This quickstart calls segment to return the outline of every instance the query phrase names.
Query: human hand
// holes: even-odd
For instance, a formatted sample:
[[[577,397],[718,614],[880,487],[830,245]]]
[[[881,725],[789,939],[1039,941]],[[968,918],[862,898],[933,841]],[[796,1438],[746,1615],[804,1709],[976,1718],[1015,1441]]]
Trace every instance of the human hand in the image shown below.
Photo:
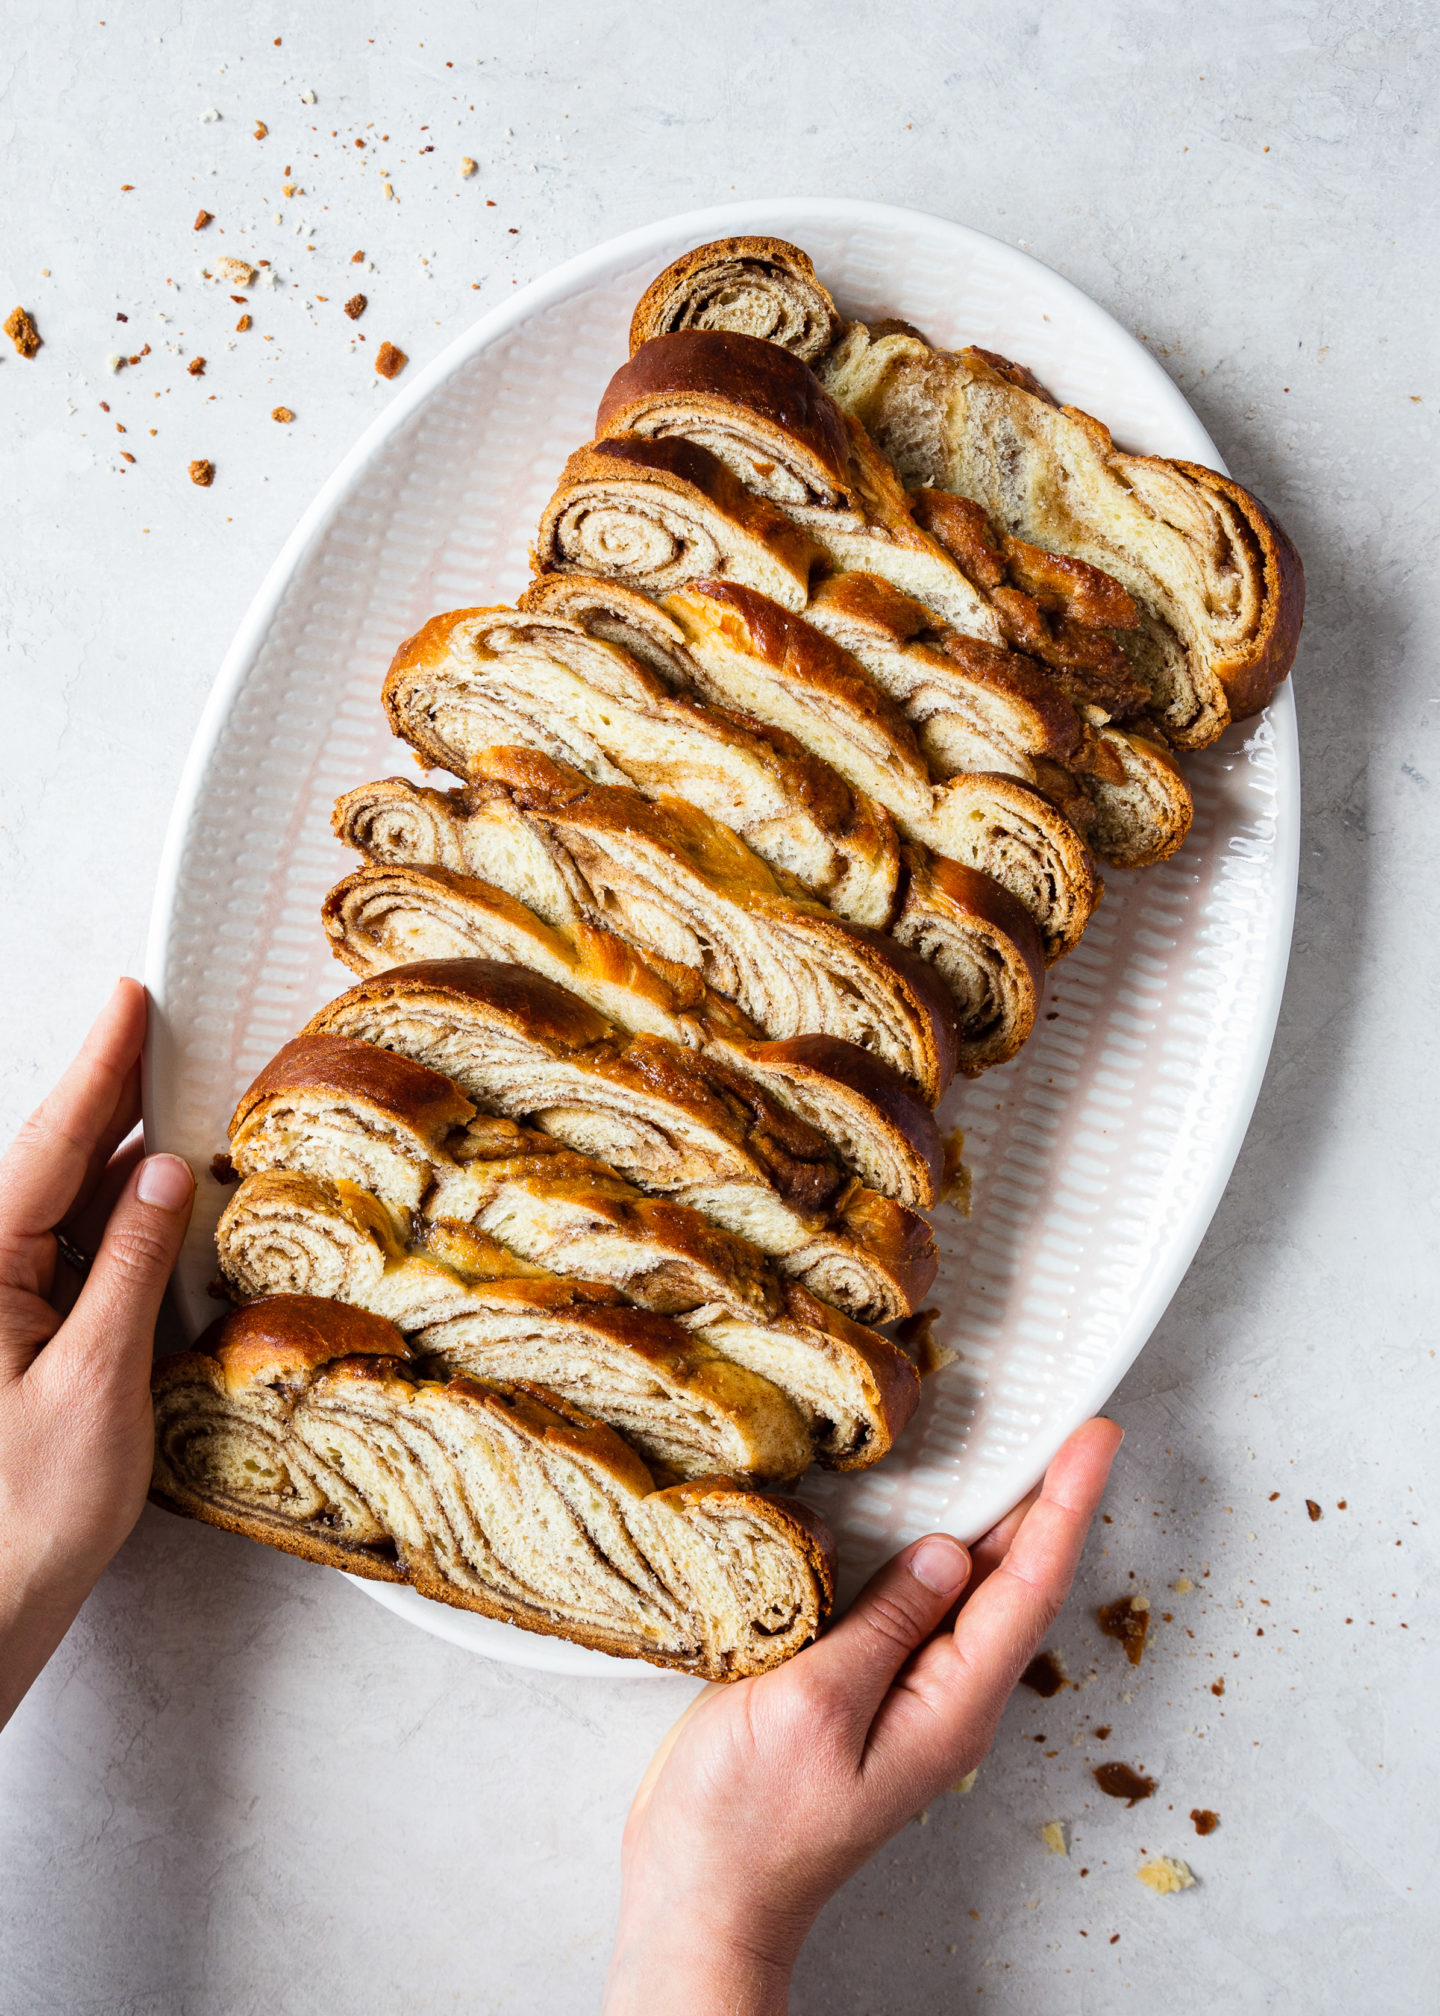
[[[134,1525],[144,1502],[152,1466],[153,1430],[149,1385],[155,1320],[189,1220],[195,1185],[187,1163],[171,1154],[144,1158],[139,1139],[116,1152],[140,1119],[140,1050],[147,1018],[145,989],[130,979],[120,981],[75,1061],[24,1126],[0,1165],[0,1728],[59,1642],[98,1576]],[[59,1273],[56,1231],[94,1261],[76,1295],[70,1275]]]
[[[1099,1418],[1082,1426],[1056,1454],[1039,1489],[969,1551],[946,1535],[917,1540],[877,1573],[845,1616],[816,1644],[770,1675],[706,1689],[667,1734],[637,1793],[624,1834],[622,1906],[604,2004],[607,2016],[784,2016],[792,1967],[808,1930],[829,1896],[930,1801],[979,1763],[989,1748],[1004,1705],[1063,1603],[1123,1433],[1117,1425]]]

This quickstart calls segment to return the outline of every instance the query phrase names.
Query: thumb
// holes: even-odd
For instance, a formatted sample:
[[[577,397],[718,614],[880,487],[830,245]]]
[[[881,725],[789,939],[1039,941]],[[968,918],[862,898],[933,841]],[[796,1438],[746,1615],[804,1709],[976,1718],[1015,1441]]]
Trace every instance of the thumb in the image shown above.
[[[830,1688],[835,1698],[833,1704],[857,1748],[862,1747],[872,1719],[902,1665],[935,1630],[958,1599],[972,1572],[969,1553],[957,1540],[941,1533],[921,1538],[881,1568],[862,1591],[843,1619],[795,1662],[806,1666],[808,1682]]]
[[[83,1375],[87,1383],[148,1379],[155,1325],[164,1292],[188,1226],[196,1188],[190,1166],[174,1154],[158,1154],[141,1161],[125,1186],[107,1222],[98,1253],[70,1315],[36,1364],[68,1381]]]

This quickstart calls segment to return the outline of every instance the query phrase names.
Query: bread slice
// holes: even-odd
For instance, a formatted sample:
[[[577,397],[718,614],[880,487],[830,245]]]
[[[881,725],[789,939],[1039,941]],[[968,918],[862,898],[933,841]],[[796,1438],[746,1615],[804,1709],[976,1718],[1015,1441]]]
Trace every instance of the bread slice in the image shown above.
[[[384,1316],[450,1369],[483,1371],[479,1348],[494,1376],[539,1376],[624,1432],[652,1459],[687,1474],[723,1460],[727,1468],[767,1479],[791,1475],[812,1458],[836,1470],[867,1468],[887,1454],[919,1402],[919,1379],[912,1361],[890,1339],[844,1317],[792,1282],[781,1283],[777,1307],[749,1309],[742,1298],[666,1317],[628,1305],[605,1283],[553,1276],[517,1259],[498,1243],[449,1228],[428,1246],[403,1238],[390,1211],[353,1183],[269,1169],[244,1178],[221,1219],[217,1239],[223,1277],[241,1300],[283,1293],[319,1294]],[[745,1370],[748,1387],[720,1375],[712,1359]],[[798,1456],[794,1444],[797,1419],[806,1439]]]
[[[754,591],[719,582],[698,582],[665,598],[664,608],[683,630],[701,697],[763,718],[806,742],[856,788],[887,806],[904,836],[936,853],[988,874],[1027,908],[1040,930],[1051,962],[1074,948],[1103,890],[1077,831],[1035,788],[1010,776],[965,771],[936,786],[913,731],[901,710],[830,637]]]
[[[999,650],[935,623],[925,608],[875,577],[847,572],[820,583],[805,618],[847,651],[902,710],[915,735],[933,779],[940,783],[965,771],[1011,774],[1049,798],[1101,858],[1115,867],[1137,868],[1169,858],[1184,841],[1193,817],[1193,801],[1181,769],[1155,740],[1084,722],[1053,683],[1017,652]]]
[[[998,645],[1004,638],[998,614],[935,538],[915,521],[895,469],[858,424],[840,411],[805,363],[772,343],[744,334],[691,328],[648,341],[614,374],[597,410],[597,440],[689,443],[719,460],[750,492],[776,506],[814,539],[833,568],[871,570],[922,600],[940,617]],[[668,591],[628,567],[611,569],[657,595]],[[686,556],[692,578],[711,578],[696,552]],[[733,570],[719,578],[744,579]]]
[[[533,553],[538,572],[620,573],[649,592],[663,593],[702,573],[746,581],[797,610],[806,604],[810,574],[822,551],[811,538],[771,503],[750,493],[717,458],[685,441],[633,438],[597,440],[570,456],[540,522]]]
[[[391,723],[427,762],[464,774],[492,745],[515,740],[566,759],[597,783],[627,781],[646,796],[679,795],[742,835],[757,855],[852,923],[888,929],[943,970],[959,1011],[961,1068],[972,1073],[1014,1054],[1029,1033],[1034,1002],[1029,970],[1043,961],[1042,941],[1025,908],[996,884],[973,883],[964,901],[956,897],[951,876],[910,872],[890,815],[782,729],[674,694],[667,680],[687,676],[692,665],[679,628],[635,591],[589,578],[554,577],[531,585],[519,610],[462,611],[434,619],[399,651],[385,686]],[[644,644],[645,661],[590,628],[603,623]],[[979,983],[969,994],[955,991],[968,976]]]
[[[415,788],[395,781],[348,792],[335,809],[339,836],[382,846],[387,862],[419,842],[421,866],[436,853],[535,907],[551,926],[574,933],[579,925],[610,932],[663,965],[687,967],[772,1040],[824,1033],[858,1045],[889,1065],[934,1104],[954,1069],[955,1019],[952,1001],[929,970],[882,935],[845,922],[768,866],[731,830],[677,798],[649,799],[628,787],[594,785],[573,767],[526,748],[501,748],[479,756],[470,786],[444,800],[429,792],[413,818],[386,819],[387,806],[412,800]]]
[[[1060,407],[1026,369],[984,350],[939,351],[911,332],[875,336],[853,324],[819,369],[827,389],[890,453],[908,484],[952,491],[977,503],[1003,530],[1038,549],[1071,556],[1116,578],[1139,605],[1140,625],[1118,638],[1149,691],[1149,712],[1174,744],[1206,747],[1226,726],[1263,708],[1293,663],[1303,617],[1304,583],[1300,558],[1278,522],[1250,492],[1217,472],[1191,462],[1123,453],[1102,423],[1075,407]]]
[[[776,343],[808,363],[825,353],[843,326],[830,295],[817,280],[811,259],[799,249],[771,238],[742,236],[716,241],[681,257],[654,281],[636,308],[629,338],[632,353],[654,338],[684,328],[737,330]]]
[[[702,245],[673,263],[646,291],[632,324],[632,350],[662,332],[693,326],[765,337],[802,356],[837,402],[864,426],[911,487],[935,487],[971,500],[987,513],[1008,563],[1003,592],[990,595],[1014,641],[1039,652],[1064,684],[1124,720],[1143,696],[1158,727],[1177,746],[1204,746],[1232,719],[1242,719],[1264,706],[1293,663],[1303,617],[1304,583],[1300,557],[1276,520],[1248,490],[1200,464],[1124,454],[1101,423],[1074,407],[1059,407],[1025,368],[977,348],[945,353],[905,322],[845,325],[804,252],[782,240],[757,238]],[[1054,598],[1054,569],[1038,581],[1012,541],[1044,556],[1066,556],[1119,583],[1134,599],[1138,621],[1120,625],[1111,641],[1130,655],[1138,682],[1126,683],[1100,631],[1076,607],[1068,585]],[[976,570],[941,536],[965,572]]]
[[[677,694],[652,666],[551,609],[491,607],[436,616],[398,650],[385,682],[384,703],[393,729],[427,764],[467,778],[474,762],[493,746],[524,744],[571,764],[596,783],[627,784],[647,794],[676,794],[742,834],[755,851],[850,921],[883,929],[893,915],[900,876],[898,841],[890,815],[860,797],[794,739]],[[603,584],[586,580],[591,598]]]
[[[658,1491],[643,1461],[613,1432],[539,1385],[419,1379],[404,1338],[380,1320],[334,1304],[288,1297],[249,1306],[208,1331],[200,1349],[161,1360],[155,1371],[156,1449],[153,1495],[173,1509],[346,1572],[410,1585],[428,1597],[554,1636],[716,1680],[770,1670],[814,1638],[828,1613],[833,1585],[833,1546],[818,1519],[795,1501],[758,1495],[728,1477],[712,1477]]]
[[[618,1032],[532,972],[480,961],[428,962],[375,974],[312,1018],[304,1038],[354,1039],[443,1072],[485,1111],[528,1122],[612,1169],[642,1192],[683,1203],[772,1256],[781,1271],[866,1323],[907,1314],[933,1280],[937,1261],[929,1227],[920,1215],[874,1193],[847,1174],[826,1138],[770,1097],[762,1085],[712,1055],[698,1056],[651,1037],[618,1040]],[[307,1069],[307,1059],[282,1052],[269,1082]]]

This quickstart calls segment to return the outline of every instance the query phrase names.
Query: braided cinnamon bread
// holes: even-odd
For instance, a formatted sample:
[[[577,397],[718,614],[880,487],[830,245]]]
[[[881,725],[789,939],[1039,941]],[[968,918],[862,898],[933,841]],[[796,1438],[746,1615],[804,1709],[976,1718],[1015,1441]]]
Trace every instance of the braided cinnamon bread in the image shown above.
[[[431,1340],[427,1348],[450,1369],[484,1369],[459,1353],[485,1339],[495,1376],[536,1376],[543,1361],[547,1381],[632,1437],[654,1459],[683,1468],[679,1419],[704,1401],[714,1439],[696,1462],[771,1477],[794,1475],[796,1419],[804,1429],[803,1459],[841,1470],[870,1467],[887,1453],[918,1403],[919,1383],[914,1364],[890,1339],[831,1310],[791,1280],[750,1309],[742,1295],[666,1317],[630,1306],[606,1283],[553,1276],[518,1259],[497,1241],[453,1224],[415,1240],[403,1236],[391,1212],[353,1183],[269,1169],[244,1178],[221,1218],[216,1240],[224,1279],[242,1300],[281,1293],[322,1294],[384,1316],[406,1334]],[[665,1388],[648,1426],[632,1404],[635,1373],[613,1357],[622,1344],[677,1345],[683,1336],[755,1381],[747,1387],[691,1379],[692,1360],[656,1359]],[[693,1421],[686,1432],[693,1443],[701,1430]],[[614,1398],[603,1397],[613,1372]]]
[[[426,761],[464,776],[494,745],[518,741],[571,763],[596,783],[627,782],[646,796],[679,795],[741,835],[758,856],[850,922],[882,928],[941,970],[959,1009],[960,1066],[971,1073],[1014,1055],[1032,1027],[1042,956],[1038,933],[1023,906],[982,875],[965,880],[902,852],[891,817],[788,734],[750,718],[671,693],[662,665],[673,679],[691,664],[678,627],[632,590],[586,577],[554,577],[532,584],[518,610],[464,611],[433,620],[398,652],[385,686],[391,725]],[[646,662],[591,627],[614,627],[643,648]],[[390,943],[386,958],[414,957]],[[426,939],[437,954],[459,949]]]
[[[1091,664],[1092,645],[1077,633],[1093,626],[1075,609],[1046,607],[1053,569],[1029,609],[1012,600],[1007,621],[1029,631],[1029,651],[1048,633],[1054,648],[1039,654],[1078,690],[1088,675],[1112,681],[1110,713],[1133,711],[1139,683],[1152,716],[1171,742],[1196,748],[1266,704],[1292,664],[1303,618],[1304,584],[1300,558],[1271,513],[1243,487],[1198,464],[1122,453],[1101,423],[1074,407],[1059,408],[1028,371],[982,350],[940,351],[904,322],[842,324],[831,298],[799,250],[779,240],[750,239],[700,246],[657,277],[635,313],[632,352],[658,335],[691,325],[763,336],[803,354],[833,398],[867,430],[908,484],[956,493],[982,507],[1000,537],[1048,557],[1067,556],[1120,583],[1138,606],[1139,624],[1118,628],[1113,639],[1133,663],[1128,702],[1113,657],[1105,667]],[[743,289],[725,285],[738,257],[743,261]],[[823,353],[817,340],[826,327],[838,333]],[[1007,585],[1023,596],[1031,589],[1013,577]],[[1025,571],[1026,553],[1007,554]]]
[[[733,831],[677,798],[648,799],[628,787],[593,785],[578,771],[530,749],[501,748],[480,755],[469,787],[444,798],[395,780],[348,793],[336,806],[336,833],[384,849],[381,860],[448,866],[452,863],[528,903],[553,927],[573,932],[579,923],[616,934],[648,957],[691,969],[772,1040],[822,1033],[862,1046],[913,1083],[930,1103],[938,1099],[953,1068],[954,1006],[929,970],[880,934],[846,923],[771,869]],[[386,818],[392,804],[406,809],[419,799],[414,817]]]
[[[283,1293],[323,1296],[385,1317],[417,1342],[434,1369],[492,1379],[537,1379],[625,1435],[647,1460],[685,1477],[723,1469],[760,1481],[786,1480],[801,1474],[813,1457],[813,1440],[802,1414],[772,1383],[738,1365],[667,1317],[627,1305],[601,1283],[556,1278],[516,1263],[513,1276],[493,1273],[506,1257],[500,1247],[486,1251],[484,1276],[461,1271],[434,1255],[407,1249],[384,1207],[353,1184],[273,1170],[245,1178],[221,1218],[217,1240],[224,1276],[245,1299]]]
[[[279,1297],[241,1310],[207,1331],[199,1349],[159,1361],[153,1379],[157,1426],[153,1494],[160,1504],[308,1559],[374,1579],[408,1583],[428,1597],[545,1633],[716,1680],[769,1670],[812,1640],[826,1620],[833,1586],[833,1546],[818,1519],[796,1501],[754,1494],[729,1477],[711,1477],[657,1491],[645,1464],[617,1435],[540,1385],[418,1378],[410,1345],[382,1319],[307,1297]]]
[[[1109,865],[1135,869],[1169,858],[1183,842],[1193,817],[1193,801],[1181,769],[1155,741],[1109,726],[1093,727],[1083,720],[1059,690],[1018,652],[1000,650],[934,623],[927,609],[874,577],[849,572],[821,581],[804,619],[846,650],[901,708],[922,750],[932,777],[941,783],[963,772],[1009,773],[1048,798]]]
[[[427,1077],[441,1073],[480,1107],[509,1119],[528,1120],[578,1153],[594,1157],[646,1193],[682,1203],[770,1254],[784,1273],[866,1322],[907,1314],[934,1278],[936,1259],[929,1227],[919,1215],[867,1189],[846,1173],[826,1137],[774,1100],[762,1085],[712,1055],[700,1057],[650,1036],[621,1040],[614,1028],[532,972],[476,960],[426,963],[379,973],[322,1010],[262,1074],[236,1114],[244,1137],[231,1150],[236,1167],[290,1166],[366,1182],[360,1165],[318,1164],[330,1142],[300,1122],[299,1160],[261,1164],[249,1142],[259,1128],[284,1130],[283,1152],[289,1155],[296,1125],[289,1116],[297,1093],[324,1110],[344,1101],[350,1051],[372,1046]],[[388,1207],[415,1209],[429,1186],[376,1191]],[[347,1111],[335,1125],[346,1135],[369,1122]],[[387,1139],[400,1125],[394,1113],[385,1115]],[[376,1082],[383,1068],[372,1061],[362,1068]]]
[[[700,575],[743,580],[797,610],[806,604],[810,574],[822,550],[776,506],[750,493],[716,458],[682,440],[649,441],[637,438],[595,441],[570,456],[537,531],[535,558],[538,571],[576,571],[603,576],[615,573],[657,595]]]
[[[636,351],[611,379],[596,416],[596,441],[633,454],[640,443],[693,446],[718,460],[749,492],[777,507],[814,540],[833,568],[870,570],[926,603],[940,617],[997,645],[1004,639],[999,616],[938,540],[916,521],[894,468],[857,423],[839,409],[804,362],[770,343],[747,335],[692,329],[653,339]],[[579,550],[557,539],[553,562],[597,573],[614,572],[657,596],[683,584],[678,578],[664,585],[624,564],[587,568]],[[689,579],[726,578],[756,587],[762,584],[733,569],[721,577],[708,575],[697,550],[688,555]],[[774,597],[798,611],[806,603]],[[548,565],[542,541],[540,571]]]
[[[828,292],[817,280],[811,259],[800,249],[768,237],[734,237],[703,246],[679,258],[652,283],[635,310],[629,343],[632,352],[654,337],[686,328],[737,330],[773,342],[809,363],[829,350],[843,325]]]
[[[987,772],[963,772],[936,786],[905,714],[829,636],[752,590],[718,582],[698,582],[665,598],[664,608],[683,631],[698,692],[710,702],[744,710],[801,738],[854,786],[887,807],[906,838],[989,875],[1023,904],[1041,930],[1048,960],[1059,959],[1077,943],[1102,891],[1084,843],[1063,815],[1032,786],[1013,777]]]

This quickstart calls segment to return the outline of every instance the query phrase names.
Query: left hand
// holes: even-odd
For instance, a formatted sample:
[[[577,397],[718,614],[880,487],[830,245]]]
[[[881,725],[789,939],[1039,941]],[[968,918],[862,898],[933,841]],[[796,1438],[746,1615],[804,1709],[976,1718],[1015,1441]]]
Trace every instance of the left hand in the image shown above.
[[[149,1387],[155,1320],[189,1220],[195,1188],[189,1166],[173,1154],[144,1158],[139,1139],[115,1153],[140,1119],[140,1059],[147,999],[138,981],[122,979],[66,1074],[24,1126],[0,1165],[0,1728],[58,1643],[99,1575],[133,1526],[144,1502],[152,1467],[153,1425]],[[60,1272],[56,1230],[93,1261],[76,1295],[71,1271]]]

